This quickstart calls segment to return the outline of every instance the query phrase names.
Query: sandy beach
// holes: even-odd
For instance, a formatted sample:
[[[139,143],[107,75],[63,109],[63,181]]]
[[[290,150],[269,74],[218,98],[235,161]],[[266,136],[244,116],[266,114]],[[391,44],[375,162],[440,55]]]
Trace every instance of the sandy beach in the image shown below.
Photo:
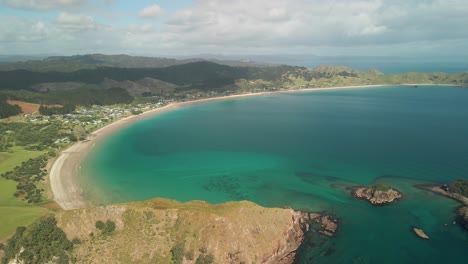
[[[78,142],[62,152],[53,165],[50,172],[49,180],[54,199],[64,210],[69,210],[88,207],[92,205],[83,195],[84,192],[80,185],[79,178],[81,174],[81,164],[86,155],[97,143],[108,135],[127,125],[143,118],[174,109],[178,107],[178,104],[170,104],[163,107],[148,111],[139,115],[126,117],[119,120],[97,130],[93,132],[88,136],[88,140]]]
[[[173,110],[178,108],[206,102],[225,100],[270,94],[332,90],[343,89],[366,88],[387,87],[392,85],[367,85],[363,86],[353,86],[320,88],[314,88],[291,90],[285,90],[269,92],[251,93],[210,98],[184,102],[172,103],[160,108],[150,110],[139,115],[126,117],[99,129],[89,135],[88,140],[77,143],[62,152],[53,165],[50,172],[50,184],[54,199],[64,210],[69,210],[88,207],[93,205],[83,197],[83,191],[80,185],[79,180],[82,161],[86,155],[98,142],[119,129],[139,120],[158,114]],[[414,84],[405,84],[409,86]],[[420,86],[425,84],[416,84]]]

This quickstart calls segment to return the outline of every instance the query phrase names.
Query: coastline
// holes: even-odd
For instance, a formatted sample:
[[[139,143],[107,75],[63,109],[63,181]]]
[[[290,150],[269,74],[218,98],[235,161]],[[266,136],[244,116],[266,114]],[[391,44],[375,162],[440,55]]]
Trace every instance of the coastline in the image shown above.
[[[227,100],[240,98],[273,94],[304,92],[331,90],[338,90],[362,88],[372,88],[394,86],[411,86],[416,84],[401,84],[397,85],[388,84],[383,85],[340,86],[335,87],[315,88],[273,91],[265,92],[240,94],[202,99],[191,101],[171,103],[165,106],[147,111],[141,114],[125,117],[103,127],[93,132],[88,136],[88,140],[79,142],[61,152],[51,168],[49,176],[49,182],[53,196],[53,200],[64,210],[70,210],[84,208],[92,206],[91,202],[86,199],[83,194],[83,190],[79,180],[81,167],[81,163],[87,154],[97,143],[118,130],[139,120],[180,108],[202,103]],[[420,86],[426,86],[434,84],[417,84]],[[442,86],[450,86],[448,85],[439,85]]]
[[[468,206],[468,198],[456,193],[451,193],[446,191],[441,188],[440,189],[440,185],[434,184],[419,184],[414,186],[417,188],[423,190],[428,191],[437,195],[438,195],[454,200],[458,202],[463,206]]]

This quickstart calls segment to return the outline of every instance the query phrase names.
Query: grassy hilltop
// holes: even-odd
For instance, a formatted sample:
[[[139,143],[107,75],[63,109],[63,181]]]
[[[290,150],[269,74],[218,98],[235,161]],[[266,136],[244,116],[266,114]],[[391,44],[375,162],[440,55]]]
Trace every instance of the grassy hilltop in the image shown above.
[[[57,255],[64,264],[70,260],[79,263],[177,263],[292,263],[296,250],[300,245],[304,236],[301,226],[301,214],[290,209],[264,208],[249,202],[234,202],[216,205],[212,205],[199,201],[183,203],[162,199],[148,201],[69,211],[59,213],[53,218],[45,218],[25,230],[21,228],[5,248],[9,258],[14,258],[21,247],[25,251],[19,257],[29,263],[37,260],[48,261]],[[49,233],[54,234],[52,239]]]

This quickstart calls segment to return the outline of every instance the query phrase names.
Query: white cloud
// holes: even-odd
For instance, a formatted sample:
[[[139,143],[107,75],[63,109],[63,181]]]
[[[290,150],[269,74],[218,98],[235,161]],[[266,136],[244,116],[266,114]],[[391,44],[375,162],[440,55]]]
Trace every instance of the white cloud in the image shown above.
[[[76,31],[89,30],[96,29],[97,25],[93,18],[89,16],[82,15],[72,14],[65,12],[63,12],[58,15],[56,21],[60,26],[62,29]]]
[[[54,10],[66,8],[75,7],[82,4],[87,0],[4,0],[0,2],[12,8],[43,11],[50,10]]]
[[[468,38],[468,34],[463,25],[468,25],[468,16],[462,14],[468,12],[468,0],[453,0],[448,3],[441,0],[420,0],[414,1],[392,0],[338,0],[332,1],[310,0],[268,0],[228,1],[198,0],[193,7],[178,11],[168,19],[164,32],[175,41],[191,46],[217,46],[220,50],[229,46],[252,50],[284,50],[291,51],[294,47],[303,48],[310,47],[311,52],[318,47],[363,47],[367,49],[370,45],[386,45],[443,39],[453,39]]]
[[[256,54],[279,53],[358,54],[379,55],[391,55],[429,53],[455,53],[468,55],[468,32],[465,28],[468,23],[468,0],[413,0],[337,0],[333,1],[313,0],[242,0],[235,1],[205,0],[193,0],[193,5],[171,13],[164,11],[157,5],[147,7],[138,14],[143,18],[160,18],[143,24],[136,18],[133,22],[128,18],[136,15],[125,14],[126,19],[115,23],[118,12],[124,12],[102,4],[112,2],[108,0],[92,1],[66,0],[50,0],[45,2],[57,4],[87,2],[78,9],[60,13],[52,22],[42,18],[25,20],[18,17],[5,19],[0,15],[0,42],[9,44],[1,47],[19,54],[25,46],[27,50],[38,50],[57,46],[57,52],[70,53],[86,52],[168,54],[227,53]],[[93,18],[101,15],[99,24]],[[22,1],[35,4],[43,1]],[[125,26],[121,21],[129,21]]]
[[[28,43],[28,45],[34,46],[35,43],[41,42],[46,40],[53,35],[52,31],[44,22],[35,20],[27,20],[14,17],[6,16],[0,16],[0,20],[3,22],[0,25],[0,32],[3,32],[0,35],[0,43],[3,43],[3,45],[7,45],[16,46],[20,43]]]
[[[162,14],[163,13],[163,9],[158,5],[155,4],[144,8],[140,13],[139,16],[142,18],[147,19],[151,19],[156,17]]]

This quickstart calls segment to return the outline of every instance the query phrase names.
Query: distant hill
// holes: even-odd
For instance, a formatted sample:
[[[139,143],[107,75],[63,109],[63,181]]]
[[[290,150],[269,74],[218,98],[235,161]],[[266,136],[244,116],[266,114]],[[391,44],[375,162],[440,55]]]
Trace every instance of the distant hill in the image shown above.
[[[40,60],[32,60],[9,63],[0,64],[0,71],[23,70],[42,72],[56,71],[59,72],[69,72],[87,69],[95,69],[99,67],[132,68],[161,68],[195,62],[205,61],[201,58],[178,59],[155,57],[132,56],[126,55],[114,55],[92,54],[88,54],[86,55],[64,56],[56,56],[50,57]],[[255,66],[264,66],[269,64],[250,61],[222,60],[209,59],[209,61],[224,65],[240,67]],[[11,62],[13,58],[9,58]]]
[[[46,56],[34,55],[0,55],[0,64],[5,64],[19,62],[31,60],[39,60],[44,58]]]
[[[147,78],[156,79],[174,85],[205,90],[207,89],[218,88],[228,85],[233,85],[237,79],[261,79],[272,80],[295,68],[290,66],[272,67],[232,67],[205,61],[199,61],[162,68],[130,68],[100,67],[93,69],[86,69],[70,72],[43,72],[24,70],[0,71],[0,78],[2,81],[0,90],[8,90],[31,89],[45,83],[79,83],[100,85],[104,80],[109,79],[120,82],[125,81],[130,81],[134,82]],[[62,89],[69,89],[66,86]]]
[[[270,91],[281,89],[295,89],[340,86],[389,84],[446,84],[462,86],[468,86],[468,73],[451,74],[441,73],[422,73],[384,74],[374,69],[363,71],[342,66],[324,65],[310,69],[303,67],[283,65],[255,67],[235,66],[229,66],[207,61],[197,61],[160,68],[130,68],[99,66],[92,68],[73,71],[37,71],[20,69],[8,71],[0,71],[0,92],[10,99],[34,103],[89,105],[93,103],[92,94],[99,94],[102,98],[97,101],[106,105],[104,98],[107,92],[103,91],[113,88],[121,88],[112,96],[118,99],[111,102],[128,101],[129,94],[135,98],[148,97],[159,97],[153,100],[191,100],[225,94]],[[96,57],[82,56],[69,62],[62,62],[67,65],[73,65],[77,62],[90,65],[97,64]],[[65,57],[67,61],[72,57]]]

